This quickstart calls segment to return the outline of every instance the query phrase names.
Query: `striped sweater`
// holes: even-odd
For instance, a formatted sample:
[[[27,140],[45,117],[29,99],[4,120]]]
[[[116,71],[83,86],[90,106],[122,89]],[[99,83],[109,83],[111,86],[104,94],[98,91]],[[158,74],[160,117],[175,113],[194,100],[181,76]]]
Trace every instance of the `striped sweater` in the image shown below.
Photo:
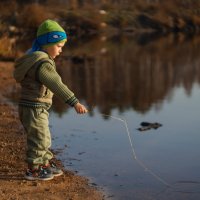
[[[24,106],[33,107],[49,107],[52,103],[53,93],[62,99],[62,100],[73,107],[78,101],[73,92],[62,82],[61,78],[57,72],[55,64],[53,60],[45,52],[39,51],[29,54],[27,54],[16,61],[14,75],[15,80],[20,83],[22,87],[21,98],[19,104]],[[43,59],[45,62],[40,63]]]
[[[62,82],[61,78],[53,67],[47,63],[43,63],[39,70],[39,79],[41,83],[42,83],[56,95],[62,99],[68,104],[72,106],[74,106],[77,102],[78,104],[78,99],[75,97],[73,92]]]

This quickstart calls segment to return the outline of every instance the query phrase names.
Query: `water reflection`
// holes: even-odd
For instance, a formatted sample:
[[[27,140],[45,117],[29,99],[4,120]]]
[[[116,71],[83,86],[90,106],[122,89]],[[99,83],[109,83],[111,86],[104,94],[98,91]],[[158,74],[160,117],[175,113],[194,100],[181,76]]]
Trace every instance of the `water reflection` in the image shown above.
[[[132,109],[140,113],[145,113],[152,109],[160,110],[164,99],[170,101],[172,95],[175,88],[180,86],[184,87],[186,94],[190,96],[192,88],[195,83],[200,83],[200,60],[199,56],[200,48],[200,37],[188,38],[181,35],[169,35],[166,37],[157,38],[157,41],[152,42],[149,40],[142,43],[143,38],[140,36],[116,37],[111,40],[107,40],[105,36],[79,45],[68,44],[65,49],[62,56],[57,60],[58,70],[62,77],[64,82],[75,92],[78,98],[85,102],[90,109],[97,107],[101,113],[109,114],[112,109],[116,108],[121,112]],[[55,99],[55,111],[61,113],[66,111],[67,107],[57,99]]]
[[[77,171],[82,175],[89,177],[101,187],[108,189],[109,199],[146,200],[151,199],[174,200],[199,199],[199,155],[200,125],[199,121],[200,115],[198,108],[200,96],[199,84],[200,82],[199,37],[189,38],[176,35],[170,35],[164,38],[160,37],[155,41],[148,40],[142,41],[144,36],[116,37],[109,40],[104,37],[75,46],[70,43],[58,61],[58,70],[63,79],[76,94],[89,108],[93,117],[86,115],[77,117],[72,108],[68,110],[66,105],[56,99],[54,108],[56,112],[52,112],[50,118],[51,129],[54,137],[53,147],[64,151],[57,155],[62,161],[65,167]],[[126,120],[137,158],[149,169],[172,187],[167,187],[148,170],[144,170],[133,157],[127,131],[121,120],[114,119],[117,117]],[[160,122],[163,126],[159,128],[141,132],[137,130],[142,121]],[[105,114],[111,115],[105,120]],[[58,113],[63,117],[58,117]]]

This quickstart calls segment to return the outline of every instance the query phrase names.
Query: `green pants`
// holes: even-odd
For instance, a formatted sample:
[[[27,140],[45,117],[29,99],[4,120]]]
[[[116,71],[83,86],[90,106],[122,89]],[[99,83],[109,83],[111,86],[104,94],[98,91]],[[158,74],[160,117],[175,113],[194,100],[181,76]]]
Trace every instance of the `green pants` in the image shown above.
[[[33,108],[21,106],[19,106],[19,116],[22,124],[27,134],[27,156],[26,160],[30,168],[36,168],[40,165],[45,165],[49,163],[49,160],[53,158],[53,154],[52,153],[49,149],[51,145],[51,136],[49,128],[49,122],[48,120],[49,114],[47,110],[43,108]]]

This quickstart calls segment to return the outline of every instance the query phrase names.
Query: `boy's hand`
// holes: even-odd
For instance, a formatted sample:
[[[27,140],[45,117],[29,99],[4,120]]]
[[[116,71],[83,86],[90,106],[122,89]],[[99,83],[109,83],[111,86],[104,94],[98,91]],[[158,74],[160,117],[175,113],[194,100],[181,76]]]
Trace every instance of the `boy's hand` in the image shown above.
[[[88,111],[85,107],[85,106],[79,103],[77,103],[77,105],[76,103],[74,107],[76,111],[78,114],[83,114],[88,112]]]

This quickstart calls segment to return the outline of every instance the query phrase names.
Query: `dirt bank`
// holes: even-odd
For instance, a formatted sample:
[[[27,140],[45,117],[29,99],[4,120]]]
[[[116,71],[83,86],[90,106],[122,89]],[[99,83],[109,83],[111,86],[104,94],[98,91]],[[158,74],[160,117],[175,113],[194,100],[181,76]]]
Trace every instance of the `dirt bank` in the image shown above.
[[[23,176],[26,165],[24,161],[25,159],[26,137],[19,121],[17,113],[17,108],[15,104],[9,103],[8,97],[11,97],[11,93],[12,93],[18,89],[15,82],[12,77],[13,67],[13,63],[5,62],[0,62],[0,156],[0,194],[1,200],[23,200],[29,199],[34,200],[40,199],[45,200],[91,200],[102,200],[105,198],[103,196],[97,189],[90,186],[87,179],[83,177],[78,176],[69,171],[65,171],[63,176],[54,178],[52,181],[40,182],[42,181],[27,181],[23,179]]]

